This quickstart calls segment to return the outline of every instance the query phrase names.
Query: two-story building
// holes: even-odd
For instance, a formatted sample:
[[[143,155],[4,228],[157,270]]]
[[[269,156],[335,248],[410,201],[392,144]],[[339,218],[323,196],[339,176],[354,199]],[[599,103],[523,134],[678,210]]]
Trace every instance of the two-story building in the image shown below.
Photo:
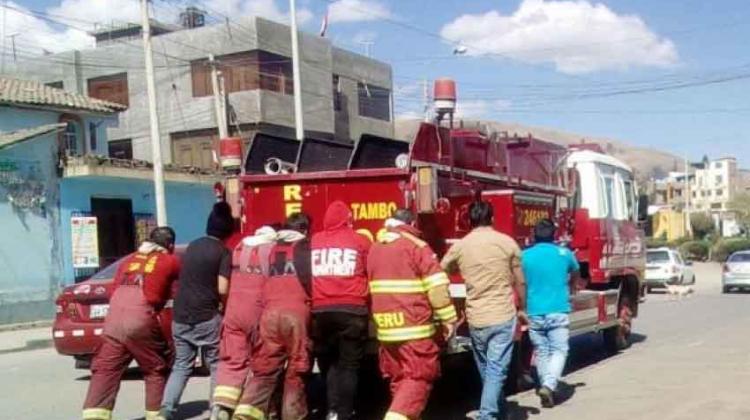
[[[255,17],[238,17],[231,23],[188,28],[163,25],[153,25],[153,45],[158,108],[165,163],[206,168],[213,165],[217,131],[209,56],[213,55],[228,95],[230,132],[249,140],[256,131],[294,139],[293,84],[290,31],[288,26]],[[109,156],[150,160],[149,124],[143,52],[139,25],[125,27],[103,28],[95,33],[97,48],[59,53],[27,60],[19,59],[14,71],[27,77],[70,91],[124,105],[128,108],[121,112],[118,125],[107,127]],[[393,137],[392,73],[390,65],[333,46],[330,40],[311,34],[300,35],[302,101],[306,136],[350,145],[364,134]]]

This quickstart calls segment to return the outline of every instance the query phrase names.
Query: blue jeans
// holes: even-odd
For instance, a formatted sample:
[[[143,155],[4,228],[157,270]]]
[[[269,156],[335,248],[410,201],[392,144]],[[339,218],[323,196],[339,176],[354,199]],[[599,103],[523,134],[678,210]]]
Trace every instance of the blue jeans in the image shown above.
[[[474,356],[483,384],[479,414],[478,420],[488,420],[500,418],[505,401],[503,389],[512,355],[513,347],[513,340],[516,323],[516,317],[502,324],[480,328],[470,327],[471,338]]]
[[[546,315],[530,316],[530,323],[529,334],[536,353],[536,367],[541,385],[555,392],[559,380],[562,376],[566,361],[569,348],[569,317],[567,313],[554,313]]]
[[[220,332],[222,319],[219,314],[210,320],[195,324],[184,324],[173,322],[172,326],[175,349],[175,358],[171,373],[167,382],[161,408],[161,415],[168,420],[174,418],[184,389],[192,372],[200,348],[204,360],[210,369],[211,381],[209,396],[209,402],[213,394],[219,357]]]

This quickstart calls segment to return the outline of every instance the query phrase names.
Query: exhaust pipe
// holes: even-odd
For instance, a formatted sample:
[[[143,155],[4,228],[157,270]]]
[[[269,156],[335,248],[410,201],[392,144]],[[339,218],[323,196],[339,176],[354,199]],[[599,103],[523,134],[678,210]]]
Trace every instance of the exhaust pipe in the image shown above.
[[[288,162],[282,160],[278,158],[273,157],[268,159],[264,165],[264,169],[266,174],[270,175],[287,174],[295,172],[297,168],[295,164]]]

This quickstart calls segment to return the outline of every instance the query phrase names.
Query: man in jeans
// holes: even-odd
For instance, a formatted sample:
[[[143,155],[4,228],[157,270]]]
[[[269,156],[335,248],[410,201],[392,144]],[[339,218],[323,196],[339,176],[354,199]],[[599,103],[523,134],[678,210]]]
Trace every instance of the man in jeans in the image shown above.
[[[502,418],[504,401],[503,388],[512,354],[514,333],[517,320],[525,323],[525,281],[520,265],[521,250],[512,238],[493,229],[493,208],[488,202],[473,202],[469,208],[469,218],[473,230],[449,249],[442,261],[443,268],[450,273],[459,270],[466,283],[466,313],[470,329],[475,360],[483,383],[479,419],[484,420]],[[517,307],[514,301],[514,291],[518,299]]]
[[[218,359],[221,321],[220,306],[226,300],[231,272],[231,253],[222,242],[233,233],[234,224],[229,207],[225,202],[215,204],[207,222],[206,235],[190,243],[182,259],[182,264],[173,313],[173,335],[176,354],[172,371],[168,380],[162,404],[161,415],[166,420],[174,419],[180,399],[192,371],[200,348],[211,373],[211,387],[209,396],[213,395]]]
[[[579,276],[579,265],[573,253],[567,248],[554,244],[555,226],[553,222],[545,219],[539,222],[534,230],[535,245],[522,253],[522,264],[528,287],[528,313],[530,321],[530,338],[535,348],[537,372],[541,383],[538,393],[543,407],[550,408],[554,406],[554,394],[565,365],[568,351],[569,330],[570,292],[575,290],[575,285]]]

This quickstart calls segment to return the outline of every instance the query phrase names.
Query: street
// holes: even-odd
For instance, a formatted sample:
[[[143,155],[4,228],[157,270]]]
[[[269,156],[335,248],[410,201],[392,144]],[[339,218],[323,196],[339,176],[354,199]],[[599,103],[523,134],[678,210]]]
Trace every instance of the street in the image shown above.
[[[584,336],[573,340],[561,405],[553,409],[542,409],[532,391],[509,397],[510,419],[517,420],[540,418],[553,420],[620,419],[713,419],[750,419],[750,409],[745,402],[750,383],[750,336],[747,332],[750,325],[750,294],[722,295],[720,291],[720,268],[714,264],[696,264],[696,292],[690,297],[676,298],[661,294],[649,295],[634,326],[635,335],[632,347],[618,355],[606,357],[598,337]],[[0,382],[0,405],[3,409],[3,419],[79,419],[79,412],[88,383],[88,372],[73,369],[73,360],[57,355],[53,348],[0,355],[0,370],[6,378]],[[458,358],[446,364],[443,378],[434,391],[425,419],[460,419],[476,408],[479,392],[470,358]],[[114,416],[118,419],[141,419],[143,410],[143,384],[137,373],[130,373],[123,382]],[[198,377],[189,382],[180,412],[187,419],[206,418],[207,378]],[[366,383],[360,399],[370,402],[382,400],[382,388]]]

